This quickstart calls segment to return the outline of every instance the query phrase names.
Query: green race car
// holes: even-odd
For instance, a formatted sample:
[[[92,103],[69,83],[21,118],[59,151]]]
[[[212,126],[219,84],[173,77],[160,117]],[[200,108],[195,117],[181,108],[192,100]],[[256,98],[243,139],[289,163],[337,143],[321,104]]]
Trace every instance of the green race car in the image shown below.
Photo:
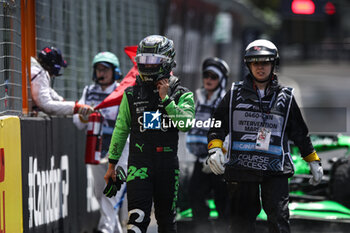
[[[350,140],[350,136],[338,135],[312,135],[311,138],[315,149],[321,159],[324,173],[321,184],[312,187],[308,182],[311,176],[309,166],[301,157],[297,147],[291,144],[291,153],[295,168],[295,175],[290,180],[290,202],[289,206],[292,232],[350,232]],[[180,224],[184,222],[190,222],[192,217],[191,208],[181,208],[180,203],[177,219]],[[267,232],[267,228],[265,225],[267,217],[263,209],[258,216],[257,227],[257,232]],[[214,222],[218,215],[215,209],[215,204],[213,200],[208,200],[208,204],[211,210],[210,217]],[[186,207],[186,205],[182,205],[182,207]]]

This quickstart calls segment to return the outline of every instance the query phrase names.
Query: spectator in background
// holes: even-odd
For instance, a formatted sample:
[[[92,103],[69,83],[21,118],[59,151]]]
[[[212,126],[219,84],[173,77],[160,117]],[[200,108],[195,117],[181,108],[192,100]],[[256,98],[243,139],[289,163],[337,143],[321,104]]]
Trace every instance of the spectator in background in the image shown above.
[[[225,232],[225,228],[228,224],[226,223],[228,211],[227,204],[228,197],[224,180],[222,175],[218,176],[214,175],[206,163],[208,157],[207,140],[207,134],[210,127],[200,127],[202,128],[193,127],[187,134],[186,142],[188,150],[197,157],[190,183],[189,196],[190,194],[190,203],[192,210],[193,219],[195,226],[195,232],[202,233],[214,231],[209,219],[210,210],[208,206],[207,201],[210,197],[214,197],[216,209],[219,215],[216,229],[220,228],[219,232]],[[225,88],[230,70],[226,62],[218,58],[208,58],[203,62],[202,69],[203,87],[196,90],[196,103],[195,116],[197,121],[206,121],[211,118],[212,114],[226,92]]]
[[[67,67],[67,63],[63,58],[60,50],[54,47],[46,47],[38,54],[38,58],[31,57],[31,90],[32,98],[35,104],[34,109],[37,108],[47,114],[54,115],[70,115],[78,113],[86,117],[93,112],[93,108],[87,105],[77,103],[73,101],[65,101],[55,90],[50,87],[50,83],[56,76],[61,76],[60,71],[61,67]]]
[[[125,195],[126,184],[122,185],[121,189],[115,197],[111,198],[107,198],[102,192],[105,185],[103,177],[108,166],[107,154],[119,108],[119,106],[114,106],[101,109],[101,113],[103,117],[102,140],[101,160],[99,165],[87,165],[91,168],[94,179],[94,193],[100,205],[100,218],[97,229],[97,232],[110,233],[123,233],[118,214]],[[116,55],[110,52],[99,52],[94,58],[92,62],[93,72],[92,79],[95,83],[85,87],[81,98],[78,103],[84,105],[96,106],[100,103],[117,88],[122,77],[119,67],[119,61]],[[74,124],[80,129],[87,129],[88,120],[81,115],[75,114],[73,118]],[[118,164],[126,170],[128,151],[128,147],[126,147]]]

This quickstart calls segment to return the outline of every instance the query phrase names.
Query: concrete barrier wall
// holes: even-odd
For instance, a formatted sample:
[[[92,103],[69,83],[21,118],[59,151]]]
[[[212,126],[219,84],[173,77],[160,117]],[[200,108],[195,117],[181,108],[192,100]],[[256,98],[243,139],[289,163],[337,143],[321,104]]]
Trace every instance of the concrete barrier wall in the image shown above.
[[[90,206],[93,198],[88,190],[92,187],[88,187],[86,166],[84,162],[85,138],[84,132],[77,130],[73,123],[71,117],[63,117],[25,118],[20,119],[21,131],[22,167],[22,178],[23,232],[92,232],[92,230],[97,224],[99,215],[97,211],[88,211],[88,206]]]

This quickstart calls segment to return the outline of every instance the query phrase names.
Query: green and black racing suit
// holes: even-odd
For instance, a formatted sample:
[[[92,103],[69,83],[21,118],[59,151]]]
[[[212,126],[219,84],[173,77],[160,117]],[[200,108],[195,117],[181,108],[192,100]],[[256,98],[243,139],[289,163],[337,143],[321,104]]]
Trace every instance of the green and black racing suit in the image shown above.
[[[157,220],[159,232],[176,232],[175,218],[176,210],[176,204],[179,181],[179,166],[177,154],[178,140],[178,131],[188,131],[191,127],[190,123],[194,118],[194,106],[193,93],[187,89],[179,85],[179,79],[170,75],[168,94],[163,100],[160,99],[159,94],[155,86],[150,86],[145,84],[137,77],[136,85],[126,89],[121,103],[119,112],[109,151],[109,163],[117,163],[123,149],[128,136],[130,133],[130,151],[128,163],[127,191],[129,215],[128,228],[128,232],[146,232],[148,226],[150,222],[150,215],[153,199],[155,208],[155,215]]]

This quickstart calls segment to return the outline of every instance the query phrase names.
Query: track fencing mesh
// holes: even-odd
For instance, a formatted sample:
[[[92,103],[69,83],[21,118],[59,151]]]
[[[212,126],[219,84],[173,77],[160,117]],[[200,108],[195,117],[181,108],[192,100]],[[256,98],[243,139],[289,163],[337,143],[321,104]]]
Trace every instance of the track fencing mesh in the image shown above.
[[[59,0],[35,0],[37,53],[46,46],[55,46],[61,50],[69,66],[63,70],[63,75],[55,79],[53,85],[55,90],[67,100],[79,100],[84,86],[92,82],[92,68],[91,63],[93,58],[98,52],[107,51],[115,53],[120,60],[122,73],[126,74],[133,64],[124,52],[124,47],[128,45],[136,45],[145,36],[159,33],[158,0],[144,0],[102,0],[98,1],[90,0]],[[0,35],[1,39],[0,46],[0,115],[6,115],[13,114],[22,115],[22,91],[21,52],[21,12],[19,0],[9,0],[1,1],[0,14]],[[32,103],[29,91],[29,107]]]

